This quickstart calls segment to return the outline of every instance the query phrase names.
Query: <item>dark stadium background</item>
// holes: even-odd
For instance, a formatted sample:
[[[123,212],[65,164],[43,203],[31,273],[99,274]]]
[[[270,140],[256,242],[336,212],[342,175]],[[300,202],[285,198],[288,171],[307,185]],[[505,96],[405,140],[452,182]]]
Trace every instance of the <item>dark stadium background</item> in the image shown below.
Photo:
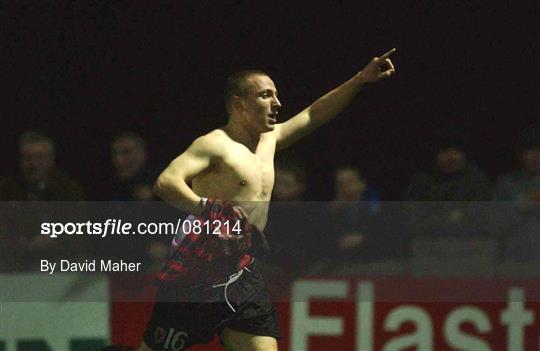
[[[350,77],[373,57],[395,46],[399,50],[393,57],[398,74],[391,80],[366,89],[342,116],[306,139],[284,156],[304,159],[310,173],[311,199],[324,199],[331,196],[331,167],[354,162],[381,191],[384,199],[398,199],[402,189],[416,170],[429,164],[438,131],[452,129],[463,133],[470,157],[476,159],[492,178],[508,171],[515,165],[512,148],[518,137],[539,121],[538,1],[439,1],[335,1],[322,5],[311,2],[176,2],[106,1],[48,2],[12,1],[0,4],[1,42],[0,56],[2,139],[0,176],[17,169],[17,138],[24,129],[41,129],[57,140],[59,164],[89,186],[108,171],[109,143],[114,134],[123,130],[139,131],[148,141],[152,160],[162,167],[185,148],[195,137],[225,123],[225,114],[222,101],[223,80],[227,72],[242,68],[262,68],[270,73],[277,85],[283,105],[281,119],[290,117],[322,94]]]

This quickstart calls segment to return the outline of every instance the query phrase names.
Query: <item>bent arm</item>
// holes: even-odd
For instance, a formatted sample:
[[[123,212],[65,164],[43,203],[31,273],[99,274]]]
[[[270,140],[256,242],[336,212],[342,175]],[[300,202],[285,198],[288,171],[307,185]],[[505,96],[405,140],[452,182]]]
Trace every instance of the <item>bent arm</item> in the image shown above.
[[[365,84],[375,82],[392,76],[395,72],[394,66],[388,57],[394,53],[396,49],[392,49],[380,57],[373,58],[363,69],[350,79],[317,100],[312,104],[297,115],[285,122],[276,126],[277,144],[278,149],[286,148],[301,138],[307,135],[322,125],[333,119],[347,107]]]
[[[212,150],[209,146],[209,144],[203,137],[198,139],[183,153],[171,162],[163,172],[159,176],[154,185],[153,190],[158,197],[175,207],[188,213],[199,214],[203,209],[200,203],[201,198],[187,184],[190,180],[210,166],[212,155]]]

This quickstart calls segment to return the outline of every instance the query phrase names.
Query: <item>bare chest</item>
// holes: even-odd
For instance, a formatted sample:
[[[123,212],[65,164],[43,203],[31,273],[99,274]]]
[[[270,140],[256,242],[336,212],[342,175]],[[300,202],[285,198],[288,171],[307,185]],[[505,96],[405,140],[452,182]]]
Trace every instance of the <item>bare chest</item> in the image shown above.
[[[234,145],[227,149],[226,155],[223,159],[217,162],[206,172],[193,181],[194,190],[210,197],[232,200],[247,201],[269,201],[274,182],[274,167],[273,162],[275,150],[275,143],[266,143],[261,143],[254,153],[242,145]]]

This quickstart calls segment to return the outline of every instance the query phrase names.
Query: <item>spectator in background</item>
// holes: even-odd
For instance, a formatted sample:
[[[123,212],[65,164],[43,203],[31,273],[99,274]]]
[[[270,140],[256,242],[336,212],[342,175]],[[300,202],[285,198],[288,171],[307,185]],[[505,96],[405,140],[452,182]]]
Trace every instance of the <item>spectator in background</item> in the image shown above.
[[[467,159],[462,134],[448,133],[439,139],[435,157],[435,165],[429,170],[420,172],[414,175],[403,199],[410,202],[427,201],[431,203],[409,203],[411,227],[414,235],[443,236],[484,236],[486,232],[485,213],[485,206],[477,202],[490,200],[490,184],[488,179],[475,163]]]
[[[152,190],[153,183],[157,177],[157,171],[149,165],[147,145],[145,140],[139,135],[133,132],[121,132],[112,139],[111,146],[111,162],[114,172],[110,180],[103,182],[99,191],[99,198],[105,200],[129,202],[136,201],[155,201]],[[125,237],[111,237],[99,242],[98,252],[106,258],[119,257],[134,261],[142,262],[143,270],[152,272],[160,269],[167,255],[170,238],[169,236],[148,236],[140,235]],[[151,204],[132,204],[115,206],[115,204],[108,204],[117,215],[131,221],[132,223],[147,222],[173,222],[166,216],[173,213],[171,208],[156,202]],[[174,223],[178,217],[178,212],[174,212],[175,217]]]
[[[39,230],[42,223],[49,222],[59,222],[73,221],[82,216],[81,207],[71,204],[63,204],[56,201],[84,201],[84,191],[79,182],[56,166],[55,155],[55,145],[52,139],[42,133],[34,131],[26,131],[19,138],[19,173],[0,179],[0,201],[7,201],[2,203],[3,218],[0,224],[0,257],[2,269],[10,271],[31,270],[39,270],[39,259],[69,258],[84,252],[77,237],[71,238],[60,243],[40,234]],[[48,201],[55,201],[54,205]]]
[[[43,201],[81,201],[85,198],[83,189],[79,182],[67,174],[56,166],[55,157],[55,143],[48,137],[40,132],[28,131],[22,134],[19,141],[20,173],[6,177],[0,181],[0,200],[5,201],[24,201],[28,200]]]
[[[421,171],[414,175],[405,195],[405,200],[410,201],[481,201],[490,199],[490,186],[489,181],[485,175],[474,162],[467,159],[463,142],[459,136],[448,136],[441,139],[436,152],[435,162],[435,166],[426,171]]]
[[[266,230],[271,251],[267,260],[271,269],[282,279],[284,272],[290,274],[289,279],[299,274],[317,258],[320,253],[320,225],[318,221],[321,216],[320,206],[316,203],[303,201],[307,190],[307,179],[304,165],[297,160],[279,161],[275,168],[275,178],[269,220]],[[268,272],[271,280],[272,272]]]
[[[335,194],[333,202],[330,204],[328,233],[334,238],[331,245],[333,253],[330,255],[335,259],[372,259],[377,257],[383,247],[379,246],[378,234],[376,228],[381,209],[378,192],[374,187],[368,184],[366,180],[361,174],[358,168],[350,166],[338,167],[334,173],[334,182]]]
[[[529,133],[522,139],[517,151],[517,155],[521,165],[521,169],[498,179],[495,196],[498,201],[508,201],[509,203],[504,205],[506,216],[503,225],[505,225],[504,233],[507,238],[505,254],[506,259],[517,261],[540,260],[539,256],[540,250],[540,131],[536,130]]]
[[[535,130],[525,136],[518,147],[517,154],[521,167],[521,169],[510,174],[500,177],[497,182],[496,193],[496,199],[502,201],[510,201],[514,202],[527,201],[535,202],[540,200],[540,131]]]
[[[110,192],[106,195],[112,200],[125,201],[140,200],[153,200],[152,186],[157,176],[157,172],[148,165],[148,157],[147,146],[145,140],[137,134],[130,132],[123,132],[116,136],[111,143],[111,159],[114,170],[114,175],[111,186]]]
[[[303,166],[298,162],[293,162],[293,165],[280,165],[276,166],[275,175],[275,180],[272,198],[278,201],[299,201],[303,200],[306,189],[306,174]]]

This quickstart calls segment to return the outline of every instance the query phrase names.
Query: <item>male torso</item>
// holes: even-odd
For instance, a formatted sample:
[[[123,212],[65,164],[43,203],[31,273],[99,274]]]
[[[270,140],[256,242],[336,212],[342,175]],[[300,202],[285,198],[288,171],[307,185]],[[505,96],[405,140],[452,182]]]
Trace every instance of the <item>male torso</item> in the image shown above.
[[[229,201],[242,206],[248,215],[248,221],[262,231],[266,225],[269,202],[274,182],[274,166],[273,161],[276,148],[276,138],[274,133],[270,132],[261,134],[259,142],[253,151],[244,145],[230,138],[228,134],[222,129],[216,129],[205,136],[215,145],[216,156],[211,159],[209,167],[199,175],[192,179],[192,187],[194,192],[200,196]]]

